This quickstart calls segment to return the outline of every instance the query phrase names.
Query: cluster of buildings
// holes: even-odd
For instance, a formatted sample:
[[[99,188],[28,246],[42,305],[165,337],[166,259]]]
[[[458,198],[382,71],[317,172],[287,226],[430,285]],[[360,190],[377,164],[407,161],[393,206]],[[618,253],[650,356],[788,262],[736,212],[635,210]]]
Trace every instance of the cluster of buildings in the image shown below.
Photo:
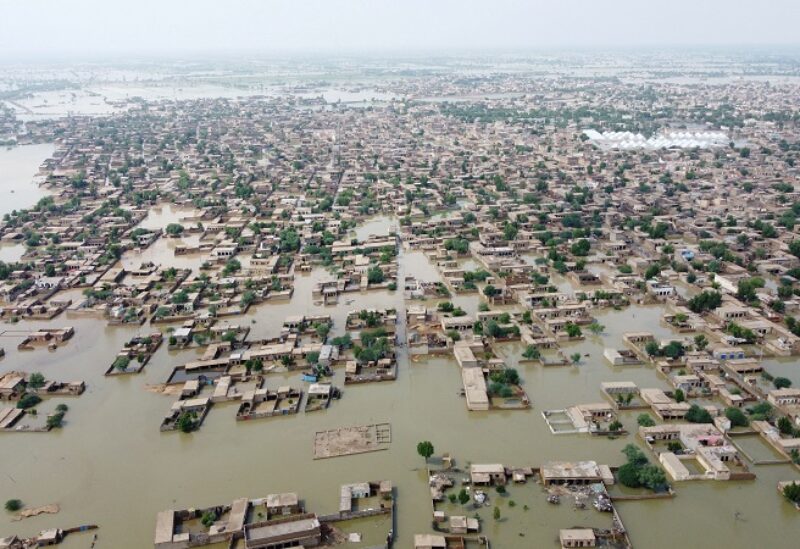
[[[25,247],[18,259],[0,263],[0,317],[7,323],[84,317],[132,331],[118,355],[100,360],[108,376],[141,372],[166,338],[170,351],[198,349],[199,357],[172,369],[162,392],[176,397],[161,423],[161,431],[198,429],[215,403],[237,401],[236,420],[246,421],[325,409],[340,395],[332,373],[342,367],[345,385],[395,381],[405,356],[445,355],[458,365],[466,407],[471,412],[532,407],[522,377],[498,347],[507,342],[520,343],[519,364],[574,368],[586,358],[569,350],[605,328],[599,322],[606,312],[644,306],[663,307],[661,323],[669,338],[635,322],[603,355],[605,368],[652,368],[664,388],[608,380],[598,389],[608,402],[579,403],[544,413],[553,433],[574,432],[616,436],[635,431],[673,481],[753,478],[735,437],[755,433],[777,449],[785,462],[800,465],[800,390],[764,369],[764,359],[800,356],[800,240],[795,229],[800,207],[796,88],[752,82],[700,87],[666,82],[645,89],[610,78],[584,85],[506,75],[480,85],[487,97],[460,102],[418,101],[426,92],[449,95],[471,92],[474,84],[438,75],[385,84],[404,99],[359,108],[288,96],[138,101],[102,120],[82,115],[16,125],[0,110],[2,134],[19,132],[13,141],[55,143],[56,151],[39,169],[49,195],[31,208],[7,214],[0,226],[0,240]],[[306,512],[291,493],[198,510],[159,513],[154,546],[175,549],[240,539],[248,549],[323,544],[330,518]],[[472,465],[470,486],[503,485],[536,477],[544,488],[597,486],[596,501],[615,480],[613,468],[582,460],[514,470],[498,465]],[[300,311],[285,318],[280,331],[255,340],[246,324],[249,310],[291,300],[300,287],[321,308],[374,291],[389,296],[384,307],[350,311],[342,336],[332,337],[332,315]],[[12,404],[38,394],[80,394],[84,384],[31,383],[31,373],[4,373],[0,397]],[[415,547],[460,547],[478,527],[467,515],[437,515],[433,521],[446,532],[416,536]],[[339,516],[353,517],[348,500],[378,497],[376,512],[392,512],[391,486],[382,482],[343,486]],[[560,532],[562,547],[592,547],[602,538],[627,538],[616,521],[608,533],[588,528]],[[27,330],[18,348],[56,347],[72,337],[71,327]],[[354,235],[355,227],[375,216],[393,219],[398,228],[368,236]],[[436,275],[402,273],[404,254],[424,254]],[[0,430],[18,430],[27,408],[14,405],[0,409]],[[620,425],[621,410],[641,410],[653,425]],[[269,374],[296,371],[308,385],[271,384]],[[180,213],[157,227],[148,223],[166,204]],[[298,276],[325,271],[310,287],[297,285]],[[476,296],[477,310],[464,311],[458,302]],[[438,477],[432,486],[444,498],[448,479]]]

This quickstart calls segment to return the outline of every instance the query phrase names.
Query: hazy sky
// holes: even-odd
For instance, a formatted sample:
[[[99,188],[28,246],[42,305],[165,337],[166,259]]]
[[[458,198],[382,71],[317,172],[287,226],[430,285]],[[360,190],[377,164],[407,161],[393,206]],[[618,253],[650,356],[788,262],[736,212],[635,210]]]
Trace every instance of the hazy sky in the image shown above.
[[[705,45],[800,44],[800,0],[554,0],[72,0],[0,0],[0,57],[85,54],[223,52],[251,50],[266,52],[345,52],[545,48],[571,46]]]

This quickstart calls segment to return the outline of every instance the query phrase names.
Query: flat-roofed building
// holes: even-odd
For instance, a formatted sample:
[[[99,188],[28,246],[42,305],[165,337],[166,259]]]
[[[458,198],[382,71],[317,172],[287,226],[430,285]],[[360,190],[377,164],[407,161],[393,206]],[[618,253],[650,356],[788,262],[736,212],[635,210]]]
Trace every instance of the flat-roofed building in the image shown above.
[[[505,467],[501,464],[474,464],[470,466],[470,479],[473,484],[480,485],[487,485],[491,484],[498,485],[505,485],[507,481]]]
[[[486,383],[483,373],[481,368],[462,368],[461,372],[465,395],[467,402],[467,408],[472,411],[484,411],[489,409],[489,400]]]
[[[320,544],[321,540],[320,522],[314,513],[259,523],[245,526],[244,533],[245,549],[280,549],[288,547],[314,547]]]
[[[575,528],[571,529],[562,529],[559,533],[559,538],[562,548],[572,548],[595,547],[597,542],[594,532],[591,528]]]
[[[443,535],[433,534],[416,534],[414,537],[414,549],[446,549],[447,545],[446,539]]]
[[[468,345],[462,344],[456,344],[453,349],[455,357],[460,367],[464,368],[471,367],[476,367],[479,365],[473,351]]]
[[[602,482],[603,478],[597,463],[593,461],[582,461],[578,462],[549,462],[542,466],[541,471],[542,482],[546,487],[552,485],[582,485]]]

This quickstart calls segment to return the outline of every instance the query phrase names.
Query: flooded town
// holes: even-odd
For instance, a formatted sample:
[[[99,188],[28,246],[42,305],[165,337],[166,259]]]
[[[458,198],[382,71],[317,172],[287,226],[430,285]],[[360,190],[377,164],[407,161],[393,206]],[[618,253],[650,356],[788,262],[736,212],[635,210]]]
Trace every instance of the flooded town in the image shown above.
[[[264,57],[0,63],[0,501],[0,548],[257,549],[324,547],[375,549],[787,547],[800,537],[800,89],[800,50],[621,50],[472,54]]]

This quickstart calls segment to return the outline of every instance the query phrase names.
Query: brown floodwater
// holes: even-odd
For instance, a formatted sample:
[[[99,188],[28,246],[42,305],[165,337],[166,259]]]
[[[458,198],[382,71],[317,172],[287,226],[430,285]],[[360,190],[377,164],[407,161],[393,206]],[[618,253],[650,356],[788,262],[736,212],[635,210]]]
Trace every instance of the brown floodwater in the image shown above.
[[[48,194],[44,188],[39,187],[36,174],[40,165],[53,154],[55,148],[53,144],[22,145],[10,148],[0,148],[0,217],[4,214],[8,213],[35,205],[37,201]]]
[[[136,549],[152,546],[156,512],[164,509],[208,506],[275,492],[297,491],[310,510],[323,514],[337,510],[340,483],[391,478],[397,488],[397,547],[411,547],[414,533],[429,532],[432,516],[424,464],[416,452],[417,441],[430,439],[439,453],[450,452],[459,464],[497,462],[512,466],[537,466],[549,460],[593,460],[614,465],[623,464],[622,446],[638,440],[633,434],[613,440],[585,435],[551,435],[540,411],[602,400],[601,381],[632,380],[642,387],[669,387],[651,366],[613,367],[602,359],[603,347],[622,347],[623,332],[648,330],[663,338],[674,332],[659,320],[664,311],[660,306],[633,306],[621,311],[601,311],[596,315],[606,332],[566,346],[564,352],[585,355],[578,366],[550,368],[518,363],[523,346],[513,343],[498,345],[507,362],[518,367],[533,407],[522,411],[468,412],[460,394],[461,380],[455,360],[442,357],[410,361],[401,347],[397,381],[344,387],[342,371],[337,371],[335,383],[344,389],[343,398],[324,411],[245,422],[235,422],[236,403],[214,405],[200,431],[190,434],[159,432],[159,424],[173,398],[148,392],[145,386],[164,382],[173,367],[197,358],[197,350],[170,351],[163,345],[140,375],[107,378],[102,375],[123,343],[134,335],[150,333],[152,327],[110,327],[98,319],[60,317],[49,322],[20,322],[15,329],[71,325],[77,330],[74,339],[56,351],[17,351],[15,338],[0,338],[7,354],[0,362],[0,370],[42,371],[49,379],[87,381],[87,392],[79,398],[50,400],[44,410],[62,401],[70,404],[63,429],[44,434],[0,434],[0,499],[21,498],[28,507],[58,502],[62,512],[15,522],[2,511],[0,535],[32,535],[47,527],[99,524],[97,548]],[[752,482],[692,482],[676,484],[677,497],[671,500],[619,503],[618,508],[636,547],[784,547],[800,535],[800,516],[775,490],[776,481],[800,477],[790,466],[754,466],[758,479]],[[502,520],[494,522],[489,506],[479,511],[494,548],[557,547],[558,529],[578,525],[608,527],[609,515],[546,504],[540,485],[515,486],[507,497],[490,494],[492,504],[501,507]],[[395,307],[404,315],[403,290],[346,294],[337,306],[316,306],[310,295],[316,281],[331,277],[323,268],[306,275],[296,275],[293,299],[262,304],[232,322],[251,326],[250,339],[276,336],[287,315],[325,313],[334,317],[333,336],[343,333],[347,312],[366,307]],[[316,461],[312,451],[313,433],[318,430],[383,421],[392,423],[392,445],[387,451]],[[440,276],[423,253],[400,251],[400,273],[432,281]],[[174,264],[171,247],[154,247],[128,260]],[[301,387],[299,373],[268,376],[268,387],[287,383]],[[374,523],[364,522],[349,529],[365,534],[365,544],[374,544],[378,532]],[[481,298],[476,294],[454,297],[454,301],[474,315]],[[69,548],[89,547],[90,536],[75,535],[65,546]],[[634,431],[637,412],[621,414],[624,425]],[[797,367],[796,362],[779,362],[774,375]],[[162,218],[181,217],[187,213],[162,210]],[[372,226],[370,232],[388,228],[389,218]],[[559,278],[554,282],[565,288],[569,281]]]

